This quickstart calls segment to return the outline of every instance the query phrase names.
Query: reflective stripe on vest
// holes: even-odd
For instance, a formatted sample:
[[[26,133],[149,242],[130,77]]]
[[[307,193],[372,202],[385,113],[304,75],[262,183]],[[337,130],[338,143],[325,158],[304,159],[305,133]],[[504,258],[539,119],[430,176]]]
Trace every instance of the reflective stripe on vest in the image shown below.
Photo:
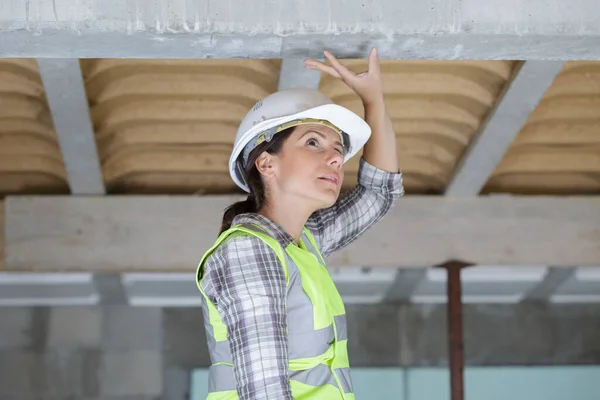
[[[288,374],[294,398],[299,400],[316,399],[339,399],[350,400],[354,399],[347,350],[347,336],[346,317],[343,302],[327,270],[323,259],[310,232],[305,228],[297,247],[293,242],[283,250],[279,243],[257,226],[246,224],[234,226],[221,234],[211,249],[202,257],[197,270],[197,284],[203,296],[202,304],[210,356],[212,364],[209,370],[209,399],[238,399],[237,395],[231,355],[226,329],[215,306],[203,291],[200,284],[203,271],[202,267],[206,259],[227,237],[252,235],[264,241],[276,254],[284,269],[287,284],[288,346],[289,365]]]

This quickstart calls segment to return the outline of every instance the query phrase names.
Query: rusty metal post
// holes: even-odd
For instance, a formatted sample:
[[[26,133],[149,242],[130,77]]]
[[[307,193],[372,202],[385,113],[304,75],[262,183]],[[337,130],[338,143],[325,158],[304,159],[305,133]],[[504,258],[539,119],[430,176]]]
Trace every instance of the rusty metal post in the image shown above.
[[[447,269],[447,305],[448,349],[450,369],[450,378],[451,400],[464,400],[464,354],[463,331],[461,269],[469,265],[458,261],[451,261],[439,266]]]

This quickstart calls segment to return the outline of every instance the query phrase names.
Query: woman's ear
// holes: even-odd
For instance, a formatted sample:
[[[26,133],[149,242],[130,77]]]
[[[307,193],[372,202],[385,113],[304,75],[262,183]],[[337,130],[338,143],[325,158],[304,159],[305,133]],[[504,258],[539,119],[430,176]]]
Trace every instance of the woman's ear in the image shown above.
[[[256,161],[256,167],[260,174],[264,177],[271,177],[275,175],[274,164],[275,160],[273,155],[265,151],[260,155]]]

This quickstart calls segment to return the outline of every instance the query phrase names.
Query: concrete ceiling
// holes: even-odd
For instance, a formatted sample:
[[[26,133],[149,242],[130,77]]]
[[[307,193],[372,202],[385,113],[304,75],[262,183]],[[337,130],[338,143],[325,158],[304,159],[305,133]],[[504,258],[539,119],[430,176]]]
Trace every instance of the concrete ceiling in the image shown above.
[[[227,174],[227,161],[238,123],[255,101],[278,89],[281,59],[81,59],[80,64],[103,180],[107,193],[232,193],[237,191]],[[443,194],[451,180],[462,157],[482,129],[488,115],[493,111],[519,63],[511,61],[449,61],[383,60],[386,99],[398,137],[398,153],[407,194]],[[481,193],[552,194],[598,194],[600,188],[600,61],[572,61],[566,63],[485,183]],[[69,193],[69,180],[37,61],[33,59],[0,59],[0,191],[1,195],[24,194]],[[324,76],[318,88],[337,102],[362,115],[359,99],[339,81]],[[346,189],[356,183],[357,158],[346,165]],[[365,61],[351,59],[343,61],[354,70],[363,70]]]
[[[0,192],[0,269],[0,304],[98,304],[109,298],[136,304],[181,304],[198,301],[188,273],[173,273],[173,259],[185,254],[179,266],[192,266],[199,239],[193,232],[199,225],[183,212],[173,211],[178,201],[168,197],[160,203],[167,229],[150,229],[156,235],[146,240],[146,214],[129,209],[126,201],[136,194],[218,194],[239,192],[227,174],[227,161],[238,123],[257,100],[280,88],[305,85],[318,88],[338,103],[362,115],[360,100],[339,81],[302,70],[302,56],[319,57],[326,46],[352,69],[363,70],[368,47],[379,47],[383,62],[385,95],[398,137],[398,152],[406,193],[468,198],[447,199],[424,212],[418,204],[432,197],[417,197],[403,203],[404,213],[387,218],[388,228],[362,243],[365,255],[390,238],[407,246],[421,228],[428,253],[496,257],[513,266],[485,267],[497,261],[481,261],[462,273],[464,300],[479,302],[516,302],[524,300],[599,301],[597,222],[600,212],[593,200],[564,197],[600,193],[600,60],[600,49],[598,15],[592,0],[584,0],[566,9],[559,0],[547,2],[516,0],[501,6],[490,0],[454,2],[435,0],[425,5],[408,0],[357,3],[327,2],[328,12],[314,13],[322,1],[290,1],[277,8],[266,0],[249,9],[243,0],[232,0],[225,7],[219,0],[155,2],[148,4],[112,0],[30,1],[11,0],[0,6]],[[331,272],[347,302],[415,301],[440,302],[445,301],[445,274],[426,263],[411,262],[417,269],[351,267],[345,265],[334,264]],[[452,212],[472,196],[495,193],[560,195],[559,208],[534,198],[511,200],[513,207],[495,208],[489,198],[458,214]],[[382,250],[395,266],[407,264],[407,252],[398,245]],[[357,157],[346,165],[345,189],[356,184]],[[160,264],[156,274],[141,274],[149,258]],[[454,219],[442,227],[432,208]],[[32,202],[21,194],[68,194],[64,197],[40,196]],[[196,241],[177,252],[169,243],[185,244],[186,237]],[[117,265],[122,274],[98,274],[105,268]],[[212,198],[194,199],[205,212]],[[62,274],[73,261],[82,271]],[[77,197],[81,195],[100,195],[93,203]],[[125,234],[109,248],[102,240],[116,238]],[[419,246],[411,246],[421,259],[426,255]],[[79,208],[69,206],[71,200],[82,200]],[[25,210],[36,212],[28,221]],[[62,245],[70,250],[57,255]]]

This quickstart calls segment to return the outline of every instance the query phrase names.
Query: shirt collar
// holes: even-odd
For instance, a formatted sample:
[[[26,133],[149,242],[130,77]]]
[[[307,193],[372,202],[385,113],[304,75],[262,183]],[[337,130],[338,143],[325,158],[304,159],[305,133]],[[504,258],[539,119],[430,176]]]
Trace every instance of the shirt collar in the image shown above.
[[[243,213],[234,217],[232,225],[243,224],[254,224],[259,226],[266,230],[268,234],[280,243],[284,249],[286,247],[290,244],[295,242],[293,237],[288,233],[278,224],[267,217],[257,213]]]

